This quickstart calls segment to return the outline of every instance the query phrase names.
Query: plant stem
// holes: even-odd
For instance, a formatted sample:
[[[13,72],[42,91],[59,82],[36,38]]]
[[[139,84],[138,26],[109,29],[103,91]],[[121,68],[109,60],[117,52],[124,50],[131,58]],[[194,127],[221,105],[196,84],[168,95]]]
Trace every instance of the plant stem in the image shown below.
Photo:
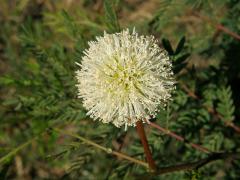
[[[153,160],[151,152],[149,148],[149,144],[148,144],[144,129],[142,122],[143,121],[137,121],[136,126],[137,132],[141,140],[141,142],[143,146],[146,157],[148,163],[150,168],[154,171],[156,171],[156,166],[154,160]]]
[[[208,23],[213,25],[213,27],[214,25],[216,29],[225,33],[229,35],[238,40],[240,40],[240,35],[232,31],[226,27],[221,24],[219,24],[213,21],[213,20],[206,16],[204,16],[198,13],[194,12],[192,12],[193,15],[197,17],[202,19],[203,21],[208,22]]]
[[[239,159],[240,155],[240,153],[239,152],[231,153],[226,152],[222,153],[214,153],[210,155],[206,158],[198,160],[194,162],[187,162],[182,164],[159,168],[157,172],[155,173],[158,175],[175,172],[178,171],[182,171],[198,169],[212,162],[219,160],[223,160],[230,159],[235,160]]]
[[[188,144],[194,148],[201,151],[206,153],[210,153],[211,151],[208,149],[197,144],[192,143],[187,141],[185,138],[180,136],[173,132],[171,132],[171,131],[164,128],[152,122],[150,122],[149,125],[157,129],[170,136],[176,139],[177,140]]]
[[[15,148],[7,154],[4,156],[0,158],[0,164],[3,164],[4,163],[13,156],[23,149],[29,145],[34,141],[36,140],[38,136],[36,136],[26,142]]]
[[[156,170],[155,175],[159,175],[176,172],[181,171],[182,171],[196,170],[208,164],[218,160],[239,160],[240,154],[239,152],[230,153],[226,152],[222,153],[214,153],[210,155],[206,158],[197,160],[198,161],[192,162],[187,162],[176,165],[174,165],[166,167],[159,167],[157,171]],[[139,179],[148,179],[149,175],[147,174],[145,175],[141,175],[141,177],[139,177]],[[136,174],[136,178],[138,178],[138,177]]]
[[[137,164],[141,165],[147,168],[148,168],[148,164],[142,161],[131,157],[122,153],[115,151],[110,148],[107,148],[96,143],[81,136],[76,134],[74,134],[58,128],[53,128],[53,130],[59,133],[67,135],[78,139],[87,144],[95,147],[101,150],[106,152],[106,153],[114,155],[123,159],[125,159]]]

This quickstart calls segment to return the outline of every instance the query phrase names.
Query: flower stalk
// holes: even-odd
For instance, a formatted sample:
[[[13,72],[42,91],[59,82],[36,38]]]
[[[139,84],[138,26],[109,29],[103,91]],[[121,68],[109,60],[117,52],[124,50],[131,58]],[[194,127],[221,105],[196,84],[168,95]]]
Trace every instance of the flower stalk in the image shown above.
[[[147,163],[148,161],[149,167],[152,169],[150,170],[156,171],[156,169],[157,169],[154,161],[152,157],[152,154],[150,150],[148,142],[146,136],[142,122],[143,121],[138,121],[137,120],[136,125],[137,132],[140,138],[141,142],[143,146],[146,157]]]

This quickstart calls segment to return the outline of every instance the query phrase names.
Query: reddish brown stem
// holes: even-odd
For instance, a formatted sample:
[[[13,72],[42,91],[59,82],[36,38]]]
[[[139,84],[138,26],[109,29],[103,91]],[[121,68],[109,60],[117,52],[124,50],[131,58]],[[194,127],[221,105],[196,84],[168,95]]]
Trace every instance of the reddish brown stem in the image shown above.
[[[240,127],[236,126],[234,123],[230,122],[231,123],[225,123],[227,127],[228,126],[232,128],[237,132],[240,134]]]
[[[206,153],[210,153],[211,151],[208,149],[197,144],[196,144],[189,142],[184,138],[176,134],[175,133],[168,130],[154,123],[150,122],[149,125],[157,129],[170,136],[178,140],[179,141],[184,142],[188,144],[194,148],[201,151]]]
[[[213,25],[213,27],[214,25],[216,29],[225,33],[229,35],[238,40],[240,40],[240,35],[234,32],[233,32],[229,29],[221,24],[219,24],[213,21],[213,20],[206,16],[204,16],[195,12],[193,12],[193,16],[194,14],[195,16],[200,18],[205,21]]]
[[[149,148],[149,144],[148,144],[144,129],[143,125],[141,121],[138,121],[136,124],[136,126],[137,132],[141,140],[141,142],[143,146],[146,157],[148,163],[150,168],[154,171],[156,171],[156,166],[154,160],[153,160],[151,152]]]
[[[216,28],[219,30],[224,32],[229,35],[238,40],[240,40],[240,35],[239,35],[236,33],[231,31],[222,25],[221,24],[217,24],[219,25],[216,25]]]

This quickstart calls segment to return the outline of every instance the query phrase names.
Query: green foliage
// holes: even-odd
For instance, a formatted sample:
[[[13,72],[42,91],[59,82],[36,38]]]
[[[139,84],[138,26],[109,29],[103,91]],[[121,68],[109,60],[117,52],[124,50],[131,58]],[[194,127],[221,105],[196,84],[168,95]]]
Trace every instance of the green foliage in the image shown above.
[[[84,137],[100,145],[123,153],[138,159],[145,159],[144,150],[134,128],[130,128],[126,131],[117,128],[110,124],[104,124],[90,119],[77,96],[75,73],[76,69],[76,62],[80,63],[84,51],[88,46],[88,40],[95,40],[96,36],[102,35],[104,30],[108,32],[119,32],[122,28],[135,26],[138,34],[154,35],[159,41],[159,45],[167,51],[172,61],[176,80],[176,90],[171,101],[165,109],[161,109],[156,118],[151,121],[183,137],[185,142],[178,141],[167,134],[145,124],[146,133],[157,167],[165,167],[198,160],[207,157],[206,153],[193,148],[190,143],[198,144],[214,152],[239,152],[240,141],[238,133],[228,125],[232,123],[239,127],[240,110],[239,67],[239,40],[216,28],[215,24],[222,24],[231,31],[240,34],[240,4],[237,0],[209,1],[174,0],[128,1],[108,0],[100,1],[86,0],[79,2],[75,1],[49,2],[22,1],[12,5],[7,1],[3,1],[0,8],[0,102],[0,178],[11,179],[97,179],[142,179],[146,177],[152,179],[239,179],[240,162],[235,160],[213,162],[205,167],[190,171],[182,171],[156,176],[151,174],[143,167],[94,148],[74,138],[54,131],[53,127],[58,126],[67,131]],[[206,20],[198,15],[207,16],[212,22]]]
[[[120,29],[116,13],[113,6],[113,1],[108,0],[104,0],[104,5],[105,17],[108,29],[111,32],[118,32]]]
[[[193,180],[197,180],[201,179],[201,173],[200,172],[196,170],[193,170],[186,173],[186,179]]]
[[[217,109],[216,109],[218,113],[222,116],[222,118],[225,122],[234,120],[234,116],[235,108],[233,103],[232,96],[231,88],[229,86],[227,87],[223,87],[219,88],[217,92],[217,96],[219,100],[218,104],[217,105]]]

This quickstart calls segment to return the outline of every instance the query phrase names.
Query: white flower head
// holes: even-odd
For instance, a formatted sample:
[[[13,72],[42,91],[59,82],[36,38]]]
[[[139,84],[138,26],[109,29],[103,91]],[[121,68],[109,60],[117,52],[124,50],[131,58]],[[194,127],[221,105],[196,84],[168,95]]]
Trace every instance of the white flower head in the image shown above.
[[[85,56],[82,59],[81,64],[77,64],[82,68],[76,72],[78,92],[78,97],[83,99],[83,105],[88,111],[87,115],[88,115],[95,120],[98,119],[104,123],[112,123],[118,127],[125,125],[125,129],[128,126],[134,126],[137,121],[141,120],[144,122],[155,116],[160,108],[165,106],[171,97],[171,93],[175,86],[172,69],[172,65],[166,51],[160,48],[153,36],[146,36],[138,35],[134,29],[132,33],[127,29],[119,33],[111,34],[104,33],[104,37],[96,37],[96,41],[90,41],[88,49],[84,51]]]

